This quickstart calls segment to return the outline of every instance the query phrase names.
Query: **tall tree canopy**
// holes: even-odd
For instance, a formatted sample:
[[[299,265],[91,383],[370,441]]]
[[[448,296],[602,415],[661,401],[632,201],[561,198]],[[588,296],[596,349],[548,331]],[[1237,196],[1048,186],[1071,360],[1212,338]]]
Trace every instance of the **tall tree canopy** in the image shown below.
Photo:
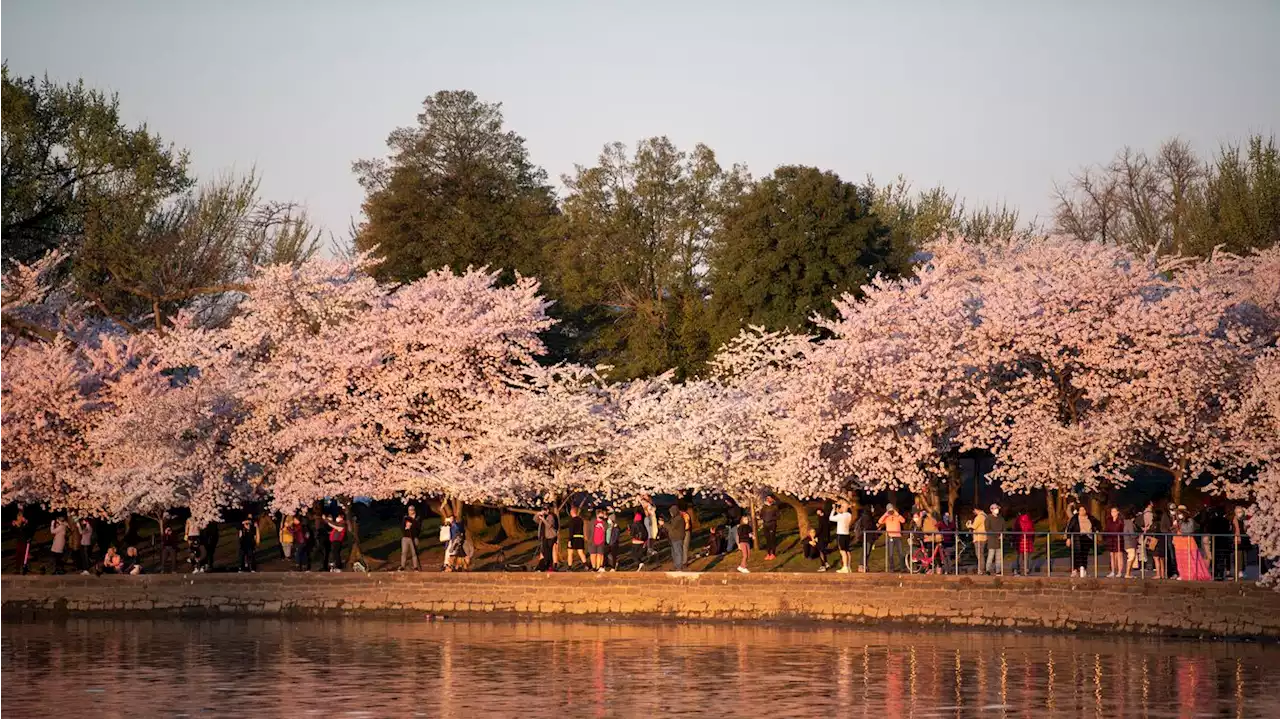
[[[620,142],[605,147],[595,167],[578,167],[573,175],[562,178],[570,193],[563,202],[563,215],[552,250],[555,266],[548,279],[568,307],[583,314],[587,323],[582,350],[584,358],[615,366],[614,377],[631,377],[659,373],[673,367],[682,375],[698,368],[711,352],[704,296],[708,245],[720,224],[724,205],[742,191],[747,176],[743,168],[722,169],[710,148],[698,144],[690,154],[679,150],[667,137],[641,140],[632,156]]]
[[[383,278],[409,282],[444,266],[460,272],[471,266],[485,266],[535,275],[541,270],[541,245],[547,225],[556,212],[554,197],[543,170],[530,161],[523,137],[505,128],[500,103],[484,103],[471,91],[440,91],[425,100],[416,125],[397,128],[388,136],[389,157],[355,161],[353,168],[367,194],[363,206],[366,219],[357,229],[356,248],[373,251],[383,260],[377,273]]]
[[[6,63],[3,69],[2,111],[0,117],[3,140],[3,233],[4,263],[30,262],[82,235],[86,216],[95,211],[128,207],[149,210],[194,184],[187,173],[188,157],[142,125],[130,129],[121,121],[117,96],[86,88],[82,82],[60,85],[46,79],[11,77]]]
[[[911,247],[903,233],[896,233],[872,211],[872,190],[841,180],[837,174],[811,167],[784,166],[754,184],[726,213],[722,230],[717,235],[710,254],[712,306],[716,324],[716,340],[723,341],[735,336],[747,324],[776,329],[813,329],[809,321],[816,311],[830,315],[834,298],[857,289],[877,274],[896,278],[911,271]]]

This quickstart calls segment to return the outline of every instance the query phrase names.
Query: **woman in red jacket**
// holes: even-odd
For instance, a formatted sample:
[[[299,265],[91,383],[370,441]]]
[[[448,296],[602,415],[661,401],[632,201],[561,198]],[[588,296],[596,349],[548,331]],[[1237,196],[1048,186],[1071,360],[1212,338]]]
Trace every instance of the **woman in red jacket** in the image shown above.
[[[1018,557],[1021,576],[1031,576],[1031,558],[1035,548],[1034,524],[1028,513],[1024,511],[1017,518],[1014,523],[1014,529],[1018,534]]]

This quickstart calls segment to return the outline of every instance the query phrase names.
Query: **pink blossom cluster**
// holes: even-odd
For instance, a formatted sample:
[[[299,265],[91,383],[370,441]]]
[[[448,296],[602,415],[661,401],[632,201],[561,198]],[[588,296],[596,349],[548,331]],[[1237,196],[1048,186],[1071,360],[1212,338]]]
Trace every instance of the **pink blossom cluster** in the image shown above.
[[[675,383],[670,375],[610,383],[607,368],[540,364],[548,304],[529,277],[505,285],[485,270],[438,271],[403,287],[377,283],[361,258],[259,268],[230,313],[215,320],[184,312],[162,331],[134,333],[92,319],[47,283],[45,268],[18,268],[5,278],[5,313],[48,328],[48,336],[6,330],[3,381],[4,499],[111,516],[188,506],[205,518],[247,499],[265,499],[287,512],[329,496],[430,497],[519,507],[578,492],[619,504],[647,494],[691,491],[747,498],[766,490],[806,498],[899,488],[921,492],[945,478],[960,451],[987,449],[997,458],[991,478],[1011,493],[1043,488],[1087,492],[1127,483],[1138,466],[1166,472],[1178,486],[1209,481],[1214,491],[1251,505],[1251,533],[1268,556],[1280,557],[1280,250],[1199,260],[1146,258],[1116,247],[1061,238],[975,243],[948,236],[927,245],[912,279],[876,280],[835,302],[833,316],[816,318],[821,337],[750,328],[720,350],[703,377]]]

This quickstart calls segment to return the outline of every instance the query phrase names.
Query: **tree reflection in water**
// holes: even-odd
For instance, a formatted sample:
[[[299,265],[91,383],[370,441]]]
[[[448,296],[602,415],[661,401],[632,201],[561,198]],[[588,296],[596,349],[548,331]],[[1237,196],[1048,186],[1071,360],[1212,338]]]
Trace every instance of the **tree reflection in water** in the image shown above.
[[[752,625],[427,622],[359,619],[294,621],[242,619],[238,620],[73,620],[57,623],[4,623],[2,640],[2,713],[15,717],[48,714],[52,707],[69,716],[141,717],[172,714],[427,716],[772,716],[959,717],[981,712],[991,716],[1279,716],[1280,647],[1268,644],[1172,641],[1111,636],[870,630]]]

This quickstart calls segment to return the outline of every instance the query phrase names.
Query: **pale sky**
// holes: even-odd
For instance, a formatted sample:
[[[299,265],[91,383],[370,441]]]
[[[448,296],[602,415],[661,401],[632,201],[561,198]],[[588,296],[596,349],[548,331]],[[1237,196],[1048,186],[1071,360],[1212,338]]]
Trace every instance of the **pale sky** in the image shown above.
[[[920,188],[940,182],[974,202],[1010,202],[1026,215],[1047,214],[1053,182],[1083,164],[1104,161],[1125,145],[1148,149],[1177,134],[1205,153],[1255,132],[1275,134],[1280,123],[1280,1],[794,2],[401,2],[4,0],[0,13],[0,48],[13,74],[40,74],[118,92],[127,121],[142,122],[190,151],[198,175],[259,169],[265,198],[303,202],[318,221],[343,236],[363,197],[349,166],[354,159],[384,154],[386,135],[396,126],[412,124],[425,97],[441,89],[471,89],[486,101],[502,101],[508,125],[526,138],[533,159],[554,177],[595,160],[603,143],[667,134],[683,149],[706,142],[724,165],[744,162],[758,178],[780,164],[813,164],[859,182],[869,172],[883,183],[902,172]]]

